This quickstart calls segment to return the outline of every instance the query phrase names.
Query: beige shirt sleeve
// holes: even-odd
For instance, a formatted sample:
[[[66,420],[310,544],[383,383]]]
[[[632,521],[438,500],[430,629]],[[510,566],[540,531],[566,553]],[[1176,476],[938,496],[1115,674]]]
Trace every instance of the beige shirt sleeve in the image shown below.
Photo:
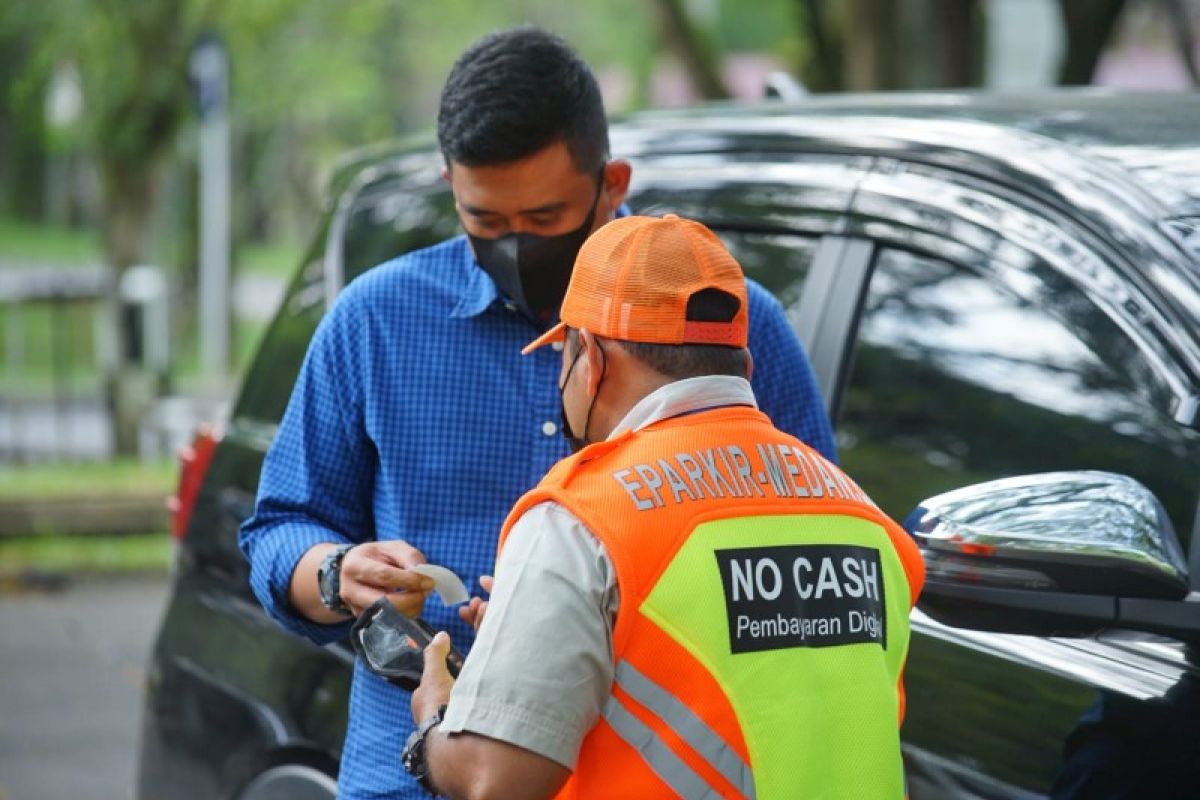
[[[614,571],[602,545],[573,514],[557,503],[546,502],[529,509],[513,526],[497,564],[494,589],[479,634],[452,692],[441,730],[450,733],[468,731],[521,746],[573,770],[582,740],[595,723],[609,693],[613,677],[612,652],[612,626],[618,602]]]

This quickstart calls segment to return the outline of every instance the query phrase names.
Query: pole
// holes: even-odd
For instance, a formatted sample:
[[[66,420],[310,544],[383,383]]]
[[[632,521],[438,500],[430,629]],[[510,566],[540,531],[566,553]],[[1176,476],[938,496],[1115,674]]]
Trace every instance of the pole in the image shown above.
[[[191,71],[196,86],[200,117],[199,146],[200,195],[199,226],[200,363],[205,372],[223,378],[228,368],[230,341],[230,128],[228,110],[229,80],[229,61],[226,49],[217,37],[210,35],[202,38],[191,56]]]

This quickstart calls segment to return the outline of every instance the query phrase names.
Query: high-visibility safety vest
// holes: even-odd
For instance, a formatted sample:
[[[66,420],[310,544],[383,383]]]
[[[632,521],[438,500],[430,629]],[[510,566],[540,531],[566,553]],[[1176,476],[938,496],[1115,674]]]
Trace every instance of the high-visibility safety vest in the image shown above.
[[[909,614],[925,577],[916,544],[841,471],[798,440],[774,428],[765,415],[749,407],[724,407],[668,419],[589,447],[556,465],[541,483],[519,501],[501,531],[500,548],[517,518],[535,504],[554,500],[573,512],[602,542],[614,566],[620,599],[613,635],[615,679],[602,716],[583,741],[575,771],[559,798],[718,798],[778,800],[903,797],[904,781],[898,730],[903,714],[902,671],[909,643]]]

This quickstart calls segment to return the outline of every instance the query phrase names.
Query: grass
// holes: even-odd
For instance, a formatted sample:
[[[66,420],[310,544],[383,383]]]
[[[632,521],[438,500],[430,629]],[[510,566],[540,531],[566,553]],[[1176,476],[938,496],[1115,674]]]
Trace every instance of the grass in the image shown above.
[[[0,260],[18,262],[23,260],[60,262],[64,265],[98,263],[102,258],[102,249],[98,234],[95,230],[39,225],[0,216]]]
[[[127,493],[168,495],[174,490],[178,471],[177,465],[171,461],[144,462],[129,459],[110,462],[43,465],[16,468],[12,467],[0,467],[0,500],[47,499]]]
[[[30,575],[64,577],[80,574],[120,574],[167,571],[174,551],[171,539],[167,532],[132,532],[120,535],[57,535],[52,533],[0,537],[0,581]],[[42,465],[18,468],[10,467],[0,468],[0,501],[61,499],[80,496],[113,495],[127,493],[168,495],[175,488],[178,467],[170,461],[144,462],[133,460],[119,460],[114,462]]]
[[[230,374],[235,377],[243,375],[250,364],[269,325],[269,320],[246,319],[234,318],[230,344]],[[208,378],[200,365],[199,347],[194,338],[194,334],[189,333],[188,341],[173,351],[170,370],[176,380],[186,385],[201,384]]]
[[[110,536],[35,536],[0,539],[0,577],[10,578],[28,574],[72,576],[84,573],[99,573],[167,572],[173,555],[173,542],[166,532]]]
[[[298,244],[280,242],[278,243],[250,243],[239,245],[235,255],[236,262],[235,269],[242,274],[260,274],[271,275],[283,278],[290,278],[299,265],[300,261],[304,254],[304,248]]]
[[[61,390],[68,394],[94,395],[101,380],[97,367],[96,327],[98,306],[93,303],[72,303],[56,309],[46,302],[31,302],[16,309],[0,304],[0,395],[45,395]],[[57,262],[69,266],[102,261],[98,236],[92,231],[37,225],[0,216],[0,264],[31,262]],[[303,255],[303,247],[293,242],[245,243],[236,248],[235,272],[290,278]],[[180,331],[178,323],[173,333],[170,373],[178,380],[189,386],[205,380],[198,362],[195,323]],[[233,318],[231,374],[238,375],[246,368],[267,325],[267,320]]]
[[[12,332],[7,323],[12,309],[0,305],[0,394],[14,396],[49,396],[60,383],[67,394],[95,395],[102,383],[96,362],[93,309],[86,306],[72,307],[56,315],[47,304],[31,304],[20,309],[20,340],[8,341]],[[232,335],[231,373],[238,376],[246,369],[268,325],[267,320],[234,318]],[[192,383],[205,378],[200,367],[194,330],[188,330],[172,350],[170,372],[179,380]],[[56,346],[54,336],[56,330],[59,338]],[[54,374],[57,366],[62,375]]]
[[[8,217],[0,217],[0,263],[8,262],[18,266],[23,262],[53,262],[62,266],[93,265],[104,261],[104,254],[98,228],[74,228],[33,223]],[[232,268],[237,273],[265,274],[290,277],[299,264],[304,252],[303,246],[295,242],[281,241],[265,243],[239,243],[235,248]]]
[[[72,304],[56,309],[45,303],[30,303],[17,308],[0,304],[0,388],[7,394],[46,393],[53,389],[57,381],[62,381],[67,392],[84,388],[93,391],[99,379],[96,369],[95,308],[88,304]]]

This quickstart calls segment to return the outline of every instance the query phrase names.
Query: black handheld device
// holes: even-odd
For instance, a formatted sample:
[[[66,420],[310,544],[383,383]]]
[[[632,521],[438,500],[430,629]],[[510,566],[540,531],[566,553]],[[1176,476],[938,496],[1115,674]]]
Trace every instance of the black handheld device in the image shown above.
[[[350,637],[352,647],[370,671],[409,691],[414,690],[420,682],[424,664],[424,649],[438,632],[423,619],[410,617],[398,611],[384,595],[362,613],[352,626]],[[465,657],[452,644],[447,659],[447,668],[457,678]]]

